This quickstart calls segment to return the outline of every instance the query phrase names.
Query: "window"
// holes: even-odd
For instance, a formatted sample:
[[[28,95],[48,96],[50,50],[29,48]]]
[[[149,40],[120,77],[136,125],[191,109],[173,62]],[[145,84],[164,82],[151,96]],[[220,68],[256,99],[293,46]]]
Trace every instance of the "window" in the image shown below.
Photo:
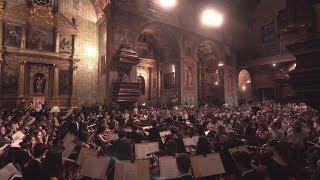
[[[273,23],[269,23],[271,24],[264,25],[262,29],[263,33],[262,31],[263,34],[262,35],[262,41],[265,42],[272,40],[274,35],[274,25]]]

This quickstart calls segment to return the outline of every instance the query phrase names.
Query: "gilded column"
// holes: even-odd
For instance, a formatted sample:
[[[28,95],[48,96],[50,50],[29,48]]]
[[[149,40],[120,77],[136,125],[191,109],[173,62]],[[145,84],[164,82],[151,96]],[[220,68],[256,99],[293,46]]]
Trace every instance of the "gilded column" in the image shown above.
[[[59,69],[58,65],[55,64],[54,67],[54,77],[53,92],[53,97],[56,98],[59,96]]]
[[[24,97],[25,81],[25,67],[26,61],[20,61],[19,72],[19,78],[18,83],[19,85],[18,90],[19,96],[20,98]]]
[[[57,30],[56,32],[56,40],[55,53],[59,53],[60,49],[59,51],[60,41],[60,39],[59,41],[60,37],[60,34]]]
[[[20,49],[25,49],[26,47],[26,27],[23,26],[22,29],[21,36]]]

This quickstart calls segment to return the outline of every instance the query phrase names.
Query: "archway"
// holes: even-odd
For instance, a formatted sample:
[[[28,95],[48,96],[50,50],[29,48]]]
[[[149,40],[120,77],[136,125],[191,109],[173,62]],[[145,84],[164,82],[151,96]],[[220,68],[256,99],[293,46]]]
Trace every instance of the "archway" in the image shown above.
[[[222,72],[220,68],[225,62],[225,58],[221,49],[217,44],[211,41],[205,41],[199,46],[198,53],[198,77],[197,75],[198,83],[198,97],[199,105],[208,104],[214,104],[214,105],[223,103],[222,88],[223,90],[223,76]]]
[[[244,69],[240,71],[238,78],[238,83],[239,101],[241,103],[243,103],[252,99],[252,89],[251,85],[252,81],[250,74],[246,69]]]
[[[179,69],[180,65],[180,52],[179,45],[173,34],[165,29],[169,29],[163,25],[155,23],[151,23],[144,26],[140,31],[136,45],[136,49],[140,58],[142,62],[145,61],[151,60],[154,62],[154,66],[151,68],[141,67],[137,67],[141,69],[145,68],[146,70],[142,73],[148,76],[150,80],[146,84],[150,89],[150,100],[158,104],[166,104],[177,97],[177,95],[180,100],[180,93],[178,93],[180,88],[180,73]]]

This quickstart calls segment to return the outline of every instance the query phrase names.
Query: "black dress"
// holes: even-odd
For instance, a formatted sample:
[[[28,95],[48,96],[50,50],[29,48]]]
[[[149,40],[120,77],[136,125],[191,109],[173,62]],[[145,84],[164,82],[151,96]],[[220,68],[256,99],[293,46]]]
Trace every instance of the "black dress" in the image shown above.
[[[270,158],[264,162],[267,167],[270,176],[270,180],[290,180],[289,177],[292,177],[292,169],[291,171],[290,167],[281,165],[272,159]]]
[[[24,176],[24,180],[44,180],[46,179],[44,175],[44,170],[42,169],[44,169],[42,165],[39,161],[35,160],[31,160],[26,168],[25,173],[23,176]]]

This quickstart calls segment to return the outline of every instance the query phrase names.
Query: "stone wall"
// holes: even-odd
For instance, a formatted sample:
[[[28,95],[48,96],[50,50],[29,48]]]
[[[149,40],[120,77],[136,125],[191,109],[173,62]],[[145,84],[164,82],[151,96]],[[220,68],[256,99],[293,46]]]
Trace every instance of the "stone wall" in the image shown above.
[[[81,61],[77,64],[78,68],[76,74],[76,82],[77,90],[76,94],[78,98],[78,105],[86,103],[94,103],[99,100],[98,93],[98,48],[97,27],[96,23],[97,19],[95,10],[92,3],[87,0],[83,0],[79,1],[79,4],[74,4],[72,0],[61,0],[59,6],[60,10],[67,18],[76,18],[76,23],[78,30],[78,34],[76,39],[75,52],[76,55]]]

